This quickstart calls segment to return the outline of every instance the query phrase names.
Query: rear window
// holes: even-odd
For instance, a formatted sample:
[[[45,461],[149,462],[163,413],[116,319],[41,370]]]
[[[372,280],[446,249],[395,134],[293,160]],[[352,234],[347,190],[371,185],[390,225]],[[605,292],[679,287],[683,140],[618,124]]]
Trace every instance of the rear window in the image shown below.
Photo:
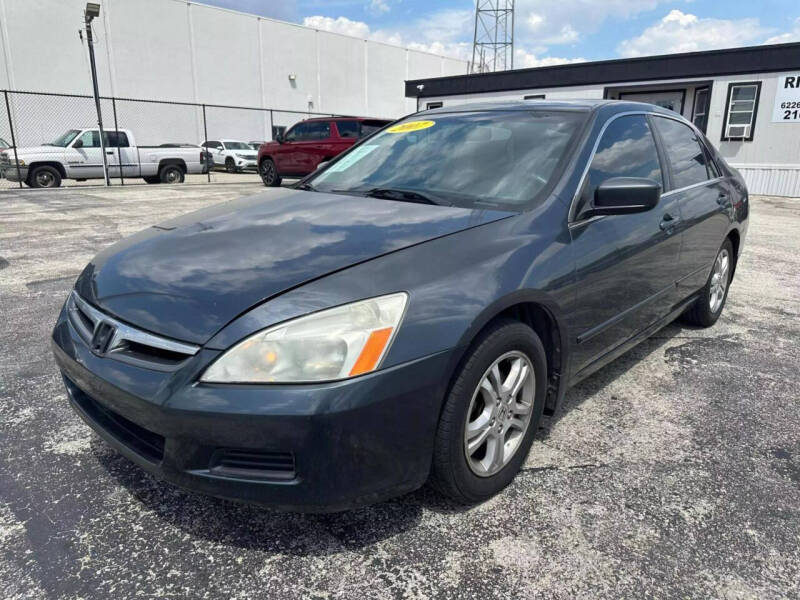
[[[655,124],[664,142],[665,149],[670,165],[673,179],[672,188],[678,189],[706,181],[712,176],[709,172],[708,161],[706,154],[694,131],[687,125],[672,119],[660,117],[654,117]]]
[[[308,181],[320,191],[364,194],[376,188],[410,190],[459,206],[497,206],[520,210],[530,206],[548,185],[562,162],[586,114],[564,111],[525,110],[438,114],[429,119],[414,116],[394,124],[337,158],[329,167]]]

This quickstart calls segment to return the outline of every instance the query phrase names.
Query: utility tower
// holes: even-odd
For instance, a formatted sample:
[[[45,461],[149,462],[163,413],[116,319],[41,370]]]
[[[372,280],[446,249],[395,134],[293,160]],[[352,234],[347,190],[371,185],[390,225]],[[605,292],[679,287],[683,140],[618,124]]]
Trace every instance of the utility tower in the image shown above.
[[[477,0],[476,7],[473,52],[470,70],[475,73],[498,71],[513,69],[513,62],[514,0]]]

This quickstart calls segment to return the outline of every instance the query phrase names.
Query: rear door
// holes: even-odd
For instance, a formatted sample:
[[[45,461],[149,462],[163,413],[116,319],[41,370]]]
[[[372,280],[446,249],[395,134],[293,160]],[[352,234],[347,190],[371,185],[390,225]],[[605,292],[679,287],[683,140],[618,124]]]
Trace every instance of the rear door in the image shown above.
[[[119,176],[120,169],[124,177],[137,177],[139,174],[139,166],[138,155],[136,149],[131,147],[127,134],[123,131],[110,131],[106,133],[106,150],[111,151],[114,156],[116,167],[114,171],[110,171],[115,176]]]
[[[732,206],[729,189],[697,133],[688,125],[680,121],[654,115],[653,120],[668,159],[671,177],[671,191],[667,194],[679,203],[682,216],[683,245],[681,256],[679,290],[684,298],[704,285],[730,222],[730,213]]]
[[[667,313],[675,298],[675,283],[678,278],[681,238],[675,227],[680,222],[680,211],[677,198],[663,197],[655,208],[644,213],[586,218],[581,215],[592,205],[596,188],[605,180],[615,177],[642,177],[654,180],[663,187],[665,163],[657,148],[654,136],[646,115],[634,114],[612,118],[602,134],[571,215],[570,232],[576,267],[576,287],[575,306],[570,316],[572,337],[576,342],[573,364],[574,372],[578,372],[649,326]]]

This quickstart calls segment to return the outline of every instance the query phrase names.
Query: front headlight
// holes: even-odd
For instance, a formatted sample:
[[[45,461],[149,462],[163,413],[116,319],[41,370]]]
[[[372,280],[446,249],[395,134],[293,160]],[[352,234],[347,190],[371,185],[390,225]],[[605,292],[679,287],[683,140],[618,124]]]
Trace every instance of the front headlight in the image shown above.
[[[378,368],[393,340],[403,317],[408,295],[402,292],[352,303],[304,316],[254,334],[229,349],[204,372],[200,381],[211,383],[290,383],[328,381],[348,378],[373,371]]]
[[[239,158],[243,159],[247,159],[248,157],[249,156],[239,153],[234,154]]]

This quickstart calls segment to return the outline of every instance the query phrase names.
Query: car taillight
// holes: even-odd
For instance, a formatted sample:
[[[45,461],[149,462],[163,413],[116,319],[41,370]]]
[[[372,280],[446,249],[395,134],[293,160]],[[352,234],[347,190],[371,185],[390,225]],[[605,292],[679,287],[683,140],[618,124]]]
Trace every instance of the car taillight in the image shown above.
[[[205,152],[201,152],[200,155],[200,162],[201,164],[205,162]]]

